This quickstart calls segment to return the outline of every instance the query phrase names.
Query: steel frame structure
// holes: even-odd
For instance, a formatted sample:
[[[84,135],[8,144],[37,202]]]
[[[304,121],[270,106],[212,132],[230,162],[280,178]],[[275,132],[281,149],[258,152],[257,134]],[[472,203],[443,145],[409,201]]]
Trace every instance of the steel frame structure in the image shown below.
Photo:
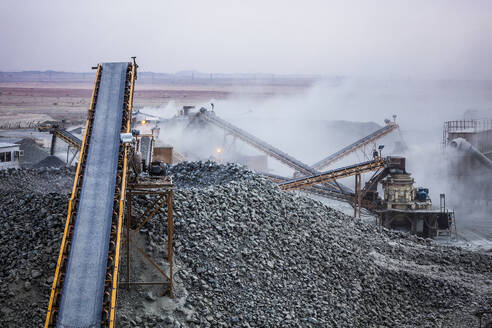
[[[306,177],[295,179],[289,181],[283,182],[279,184],[280,188],[287,191],[292,190],[305,188],[313,186],[313,185],[331,181],[355,175],[359,175],[366,172],[373,171],[380,169],[385,167],[386,161],[378,157],[376,160],[369,161],[324,172]]]
[[[67,165],[71,165],[71,164],[77,155],[80,151],[82,145],[82,141],[69,132],[58,128],[54,128],[49,132],[53,134],[52,135],[51,147],[50,151],[50,155],[54,155],[55,153],[56,139],[58,138],[68,144],[67,151],[67,157],[66,161]],[[73,156],[69,159],[70,152]]]
[[[69,145],[68,144],[67,151],[67,158],[66,160],[67,166],[70,166],[77,155],[79,153],[80,149],[81,148],[76,148]],[[70,153],[72,154],[71,159],[70,157]]]
[[[358,216],[360,219],[361,213],[361,199],[362,201],[361,192],[361,176],[360,172],[356,172],[358,173],[355,173],[355,189],[354,206],[353,204],[354,212],[354,217]]]
[[[353,193],[347,193],[343,194],[339,192],[334,192],[323,186],[315,185],[308,188],[304,188],[309,192],[315,194],[332,199],[352,203],[354,197]],[[263,172],[261,174],[276,183],[280,183],[289,181],[292,179],[274,174]]]
[[[68,131],[62,130],[56,128],[52,131],[53,135],[53,138],[58,138],[62,140],[75,148],[80,149],[82,144],[81,140],[76,137]]]
[[[126,197],[126,202],[125,239],[123,243],[126,250],[126,281],[119,282],[121,286],[126,286],[129,290],[131,285],[159,285],[168,286],[162,291],[161,296],[169,292],[169,297],[173,298],[173,234],[174,230],[173,209],[173,185],[172,180],[168,177],[163,178],[156,178],[129,184]],[[152,219],[159,210],[165,206],[167,207],[167,230],[168,234],[167,257],[169,265],[169,272],[167,273],[155,263],[155,261],[133,242],[131,235],[140,232],[141,228]],[[132,246],[166,279],[162,282],[136,281],[131,281],[131,248]],[[132,198],[138,195],[154,195],[157,197],[138,218],[134,218],[132,208]]]
[[[311,166],[315,169],[320,170],[327,167],[337,161],[361,148],[363,149],[364,156],[367,156],[365,152],[365,147],[369,144],[399,128],[398,124],[394,122],[389,122],[386,126],[351,144],[334,153],[314,164]]]
[[[364,198],[368,190],[368,184],[360,191],[360,206],[358,205],[359,201],[355,193],[345,194],[340,193],[331,191],[323,186],[321,185],[314,185],[303,189],[310,193],[318,195],[332,199],[349,203],[353,207],[355,212],[355,204],[362,208],[374,212],[376,208],[376,203],[373,201],[367,200]],[[265,176],[275,182],[278,183],[290,181],[288,178],[273,174],[267,173],[261,173]],[[375,176],[380,174],[380,170],[375,171]],[[370,180],[371,182],[374,178],[374,175]],[[377,183],[380,180],[376,180]]]
[[[392,209],[378,210],[379,215],[378,220],[378,225],[388,229],[393,229],[393,222],[397,222],[401,226],[404,222],[406,226],[408,226],[409,233],[418,235],[425,238],[432,238],[441,235],[446,235],[450,237],[452,236],[453,232],[454,212],[430,210],[418,210],[410,212],[404,210]],[[422,220],[424,227],[423,232],[417,232],[417,222]],[[444,221],[447,220],[447,229],[441,229],[440,225],[440,221]]]
[[[58,138],[68,144],[67,151],[67,165],[71,165],[71,164],[79,152],[82,145],[82,141],[69,132],[58,128],[54,128],[49,132],[53,134],[52,135],[50,155],[54,155],[55,153],[56,139]],[[71,159],[69,161],[69,154],[72,153]]]

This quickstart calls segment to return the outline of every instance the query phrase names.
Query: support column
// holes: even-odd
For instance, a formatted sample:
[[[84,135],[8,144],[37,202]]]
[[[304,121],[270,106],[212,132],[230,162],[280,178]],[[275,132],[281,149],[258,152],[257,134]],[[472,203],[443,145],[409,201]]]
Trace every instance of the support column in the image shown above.
[[[358,196],[358,191],[357,193],[358,187],[358,182],[357,175],[355,175],[355,179],[354,194],[354,202],[353,206],[354,210],[354,213],[353,217],[355,218],[357,214]]]
[[[357,196],[358,202],[358,216],[360,219],[361,215],[361,203],[362,199],[361,190],[361,175],[359,174],[357,174],[358,180],[358,192],[357,190],[358,198]]]
[[[52,135],[51,145],[50,154],[52,157],[55,153],[56,140],[56,136],[54,132]]]
[[[354,218],[358,216],[360,219],[361,213],[361,175],[356,173],[355,178],[355,186],[354,205]]]
[[[169,177],[165,177],[158,182],[156,180],[140,181],[140,183],[130,184],[126,196],[126,243],[125,247],[126,251],[126,270],[127,280],[119,283],[129,289],[133,285],[161,285],[165,287],[160,296],[162,296],[169,292],[169,296],[173,298],[173,232],[174,228],[173,221],[173,188],[172,181]],[[136,234],[167,204],[167,226],[168,240],[167,257],[169,265],[169,273],[165,272],[151,257],[132,240],[132,234]],[[134,249],[143,256],[146,261],[163,276],[164,281],[131,281],[130,278],[131,273],[132,249]],[[143,213],[133,218],[132,207],[132,198],[139,195],[153,195],[157,197],[149,202],[149,206],[145,209]],[[132,228],[135,222],[136,227]]]

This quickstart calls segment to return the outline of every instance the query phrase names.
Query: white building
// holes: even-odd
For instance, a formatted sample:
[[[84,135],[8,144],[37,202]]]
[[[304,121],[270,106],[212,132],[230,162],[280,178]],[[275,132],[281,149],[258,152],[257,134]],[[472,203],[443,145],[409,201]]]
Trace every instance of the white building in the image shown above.
[[[0,170],[4,169],[13,168],[20,168],[19,157],[23,155],[22,151],[20,150],[20,146],[16,144],[4,143],[0,143]]]

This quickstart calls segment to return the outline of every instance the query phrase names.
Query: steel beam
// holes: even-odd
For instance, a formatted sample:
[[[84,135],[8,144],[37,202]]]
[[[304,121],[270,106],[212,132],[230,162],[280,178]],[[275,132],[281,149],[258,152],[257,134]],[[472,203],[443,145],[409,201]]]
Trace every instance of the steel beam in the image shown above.
[[[383,159],[377,157],[377,159],[349,166],[344,167],[337,169],[324,172],[306,177],[302,178],[294,179],[289,181],[283,182],[279,184],[280,188],[284,190],[291,190],[305,188],[313,186],[313,185],[331,181],[363,173],[380,169],[385,167],[386,163]]]
[[[395,130],[399,127],[397,123],[391,122],[389,124],[365,137],[360,139],[353,143],[330,155],[316,163],[312,165],[313,168],[319,170],[325,168],[353,152],[361,148],[390,133]]]

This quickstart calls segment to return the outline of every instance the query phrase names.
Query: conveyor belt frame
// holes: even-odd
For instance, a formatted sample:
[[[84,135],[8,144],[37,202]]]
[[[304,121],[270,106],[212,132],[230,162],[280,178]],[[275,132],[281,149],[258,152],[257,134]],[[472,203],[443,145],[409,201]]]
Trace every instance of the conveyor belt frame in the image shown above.
[[[359,174],[366,172],[373,171],[385,167],[386,163],[382,158],[377,158],[377,159],[349,166],[344,167],[337,169],[324,172],[306,177],[291,180],[279,184],[280,188],[287,191],[309,187],[313,185],[347,177]]]
[[[80,153],[80,159],[78,163],[72,189],[72,194],[69,202],[66,221],[55,272],[50,295],[50,299],[45,324],[45,328],[55,325],[55,320],[57,312],[59,300],[61,296],[61,289],[63,285],[63,272],[67,263],[70,250],[70,243],[71,235],[76,214],[76,208],[78,204],[82,181],[82,175],[87,157],[88,146],[90,139],[91,132],[94,115],[94,111],[97,100],[98,93],[101,77],[101,65],[98,65],[97,68],[95,81],[88,113],[88,117],[86,121],[85,130]]]
[[[320,170],[327,167],[337,161],[357,150],[364,147],[369,144],[386,135],[399,128],[398,124],[394,122],[391,122],[386,125],[380,129],[366,136],[347,146],[312,165],[314,169]]]

